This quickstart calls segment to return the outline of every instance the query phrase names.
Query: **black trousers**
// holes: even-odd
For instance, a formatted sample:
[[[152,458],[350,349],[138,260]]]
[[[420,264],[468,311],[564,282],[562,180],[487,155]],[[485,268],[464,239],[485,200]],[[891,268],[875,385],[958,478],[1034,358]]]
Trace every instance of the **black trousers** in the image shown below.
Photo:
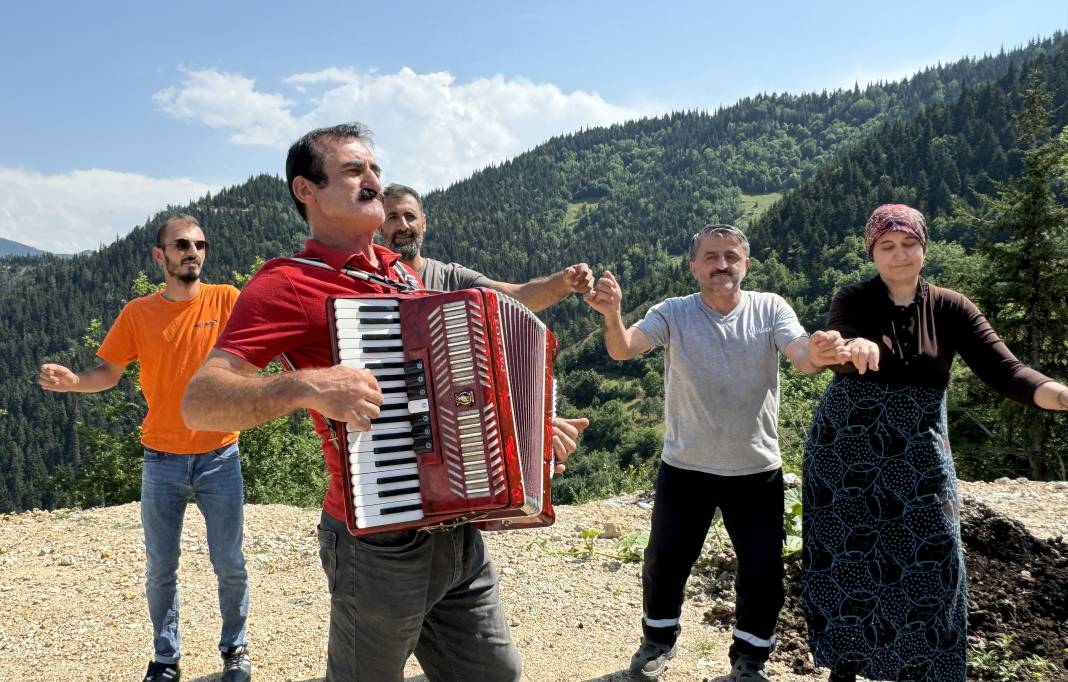
[[[669,646],[677,639],[686,582],[699,555],[716,510],[721,510],[724,524],[737,556],[736,621],[732,658],[740,652],[764,658],[770,653],[779,612],[784,602],[782,547],[784,538],[783,517],[784,492],[782,469],[743,476],[720,476],[683,469],[661,462],[657,481],[650,539],[644,555],[643,578],[643,632],[647,640]]]

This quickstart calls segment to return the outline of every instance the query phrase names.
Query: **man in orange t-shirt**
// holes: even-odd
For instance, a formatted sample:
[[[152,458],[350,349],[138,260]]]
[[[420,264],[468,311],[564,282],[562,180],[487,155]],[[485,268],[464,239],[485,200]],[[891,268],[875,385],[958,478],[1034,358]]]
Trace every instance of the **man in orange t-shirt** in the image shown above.
[[[239,292],[232,286],[200,283],[200,276],[208,246],[200,223],[191,215],[180,214],[169,218],[159,230],[152,255],[163,271],[165,286],[161,291],[129,302],[119,315],[98,351],[99,365],[78,374],[59,364],[43,364],[38,382],[44,389],[61,392],[99,392],[115,386],[129,362],[140,360],[140,384],[149,409],[141,427],[144,456],[141,497],[141,513],[147,557],[146,590],[153,631],[154,659],[149,665],[144,682],[179,682],[180,648],[177,580],[182,522],[190,493],[205,518],[209,555],[218,578],[222,629],[219,646],[224,660],[224,682],[249,681],[252,667],[245,647],[249,599],[247,574],[242,550],[243,526],[243,485],[236,432],[218,432],[187,429],[179,407],[187,383],[203,362],[226,324]]]

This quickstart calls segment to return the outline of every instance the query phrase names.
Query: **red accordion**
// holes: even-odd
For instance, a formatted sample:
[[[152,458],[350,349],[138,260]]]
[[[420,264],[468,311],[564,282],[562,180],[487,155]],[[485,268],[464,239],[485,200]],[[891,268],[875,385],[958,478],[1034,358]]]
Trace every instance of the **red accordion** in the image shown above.
[[[552,435],[555,395],[552,365],[557,345],[555,337],[535,315],[513,299],[489,289],[471,289],[452,292],[421,292],[369,295],[328,299],[328,309],[335,363],[369,369],[376,377],[386,399],[370,431],[349,430],[345,423],[335,423],[345,485],[346,523],[351,534],[357,535],[462,522],[478,522],[490,530],[551,525],[555,521],[549,493],[553,468]]]

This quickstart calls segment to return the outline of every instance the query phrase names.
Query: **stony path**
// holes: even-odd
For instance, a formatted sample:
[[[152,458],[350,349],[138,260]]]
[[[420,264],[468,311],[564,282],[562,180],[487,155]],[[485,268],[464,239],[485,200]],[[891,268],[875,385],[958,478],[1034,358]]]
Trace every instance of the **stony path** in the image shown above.
[[[143,596],[144,558],[136,503],[117,507],[79,511],[34,512],[0,517],[0,681],[51,680],[140,680],[150,656],[149,627]],[[594,556],[587,555],[581,529],[594,527],[611,535],[649,529],[649,506],[630,496],[576,507],[558,507],[558,523],[549,529],[486,534],[500,571],[503,597],[530,682],[628,680],[624,670],[640,636],[640,566],[604,556],[617,552],[614,539],[593,540]],[[276,505],[249,505],[246,514],[246,549],[252,586],[250,638],[257,680],[320,681],[325,651],[328,602],[313,533],[319,512]],[[183,534],[182,587],[183,681],[205,682],[218,678],[216,597],[200,514],[191,507]],[[963,484],[964,492],[1024,521],[1038,536],[1068,535],[1068,483],[1044,484],[1005,480],[990,484]],[[687,603],[679,655],[661,679],[668,682],[723,680],[729,634],[701,623],[706,606],[697,594]],[[772,677],[782,682],[815,681],[824,678],[798,676],[772,666]],[[413,661],[406,676],[410,682],[424,679]]]

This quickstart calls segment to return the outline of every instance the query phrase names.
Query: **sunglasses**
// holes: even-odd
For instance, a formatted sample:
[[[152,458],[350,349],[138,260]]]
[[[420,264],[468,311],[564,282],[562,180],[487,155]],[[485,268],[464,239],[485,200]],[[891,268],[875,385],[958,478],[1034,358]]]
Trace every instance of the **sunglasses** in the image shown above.
[[[195,241],[183,238],[180,238],[166,244],[165,246],[173,246],[180,251],[186,251],[193,247],[198,251],[206,251],[208,247],[208,242],[204,240],[195,240]]]

